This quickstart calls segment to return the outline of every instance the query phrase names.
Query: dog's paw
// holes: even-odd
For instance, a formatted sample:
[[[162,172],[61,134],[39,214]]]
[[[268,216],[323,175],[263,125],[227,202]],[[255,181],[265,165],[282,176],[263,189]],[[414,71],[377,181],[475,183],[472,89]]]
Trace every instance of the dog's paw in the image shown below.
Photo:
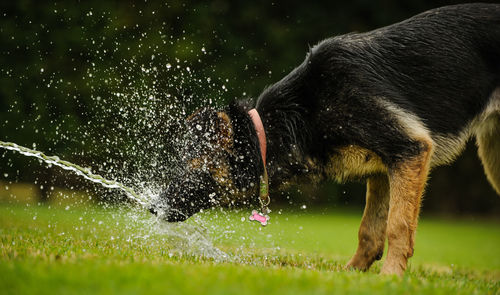
[[[400,264],[394,263],[389,262],[391,261],[386,261],[384,264],[380,273],[382,275],[396,275],[400,277],[404,275],[405,270]]]
[[[369,262],[364,260],[366,259],[362,259],[355,255],[356,256],[352,257],[350,261],[346,264],[345,269],[350,270],[354,270],[363,271],[363,272],[368,270],[371,264],[372,263],[367,263]]]

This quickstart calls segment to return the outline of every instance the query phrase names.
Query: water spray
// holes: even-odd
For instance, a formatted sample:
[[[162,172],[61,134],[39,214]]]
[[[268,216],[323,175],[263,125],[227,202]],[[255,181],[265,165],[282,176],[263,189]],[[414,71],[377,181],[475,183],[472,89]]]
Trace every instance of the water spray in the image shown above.
[[[125,193],[127,197],[146,209],[150,203],[147,201],[132,189],[117,181],[105,179],[105,178],[98,174],[92,173],[89,168],[85,168],[61,159],[56,156],[47,156],[42,152],[24,147],[11,142],[0,141],[0,147],[9,150],[16,151],[23,155],[37,158],[48,164],[54,165],[66,170],[71,171],[78,175],[83,177],[88,180],[93,182],[98,183],[107,188],[118,189]]]

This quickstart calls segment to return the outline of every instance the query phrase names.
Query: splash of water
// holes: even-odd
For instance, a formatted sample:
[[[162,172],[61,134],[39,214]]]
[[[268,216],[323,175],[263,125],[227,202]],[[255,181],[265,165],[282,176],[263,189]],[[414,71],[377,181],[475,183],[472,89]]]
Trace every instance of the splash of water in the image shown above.
[[[189,253],[217,259],[227,258],[227,254],[214,247],[213,241],[243,233],[236,222],[240,218],[230,219],[225,212],[216,213],[214,218],[195,218],[194,223],[168,224],[149,215],[143,220],[144,212],[143,207],[150,203],[159,190],[164,189],[165,180],[181,168],[176,165],[178,147],[185,143],[174,135],[180,131],[185,118],[202,104],[206,106],[217,106],[228,93],[234,93],[228,85],[230,77],[216,77],[224,70],[217,70],[217,57],[221,55],[208,44],[201,44],[192,41],[190,32],[172,33],[168,21],[159,26],[137,26],[132,31],[129,27],[116,31],[116,18],[97,10],[84,16],[92,23],[99,24],[107,22],[101,38],[86,34],[81,34],[85,52],[85,61],[77,59],[75,69],[80,75],[74,86],[77,92],[91,95],[82,97],[83,104],[65,86],[71,79],[57,67],[45,67],[40,69],[44,87],[47,91],[56,89],[70,98],[68,102],[89,107],[85,113],[87,122],[73,130],[63,119],[51,125],[34,123],[27,117],[11,120],[22,129],[34,125],[38,134],[48,131],[58,135],[49,140],[52,145],[67,146],[66,153],[84,155],[91,161],[90,165],[102,175],[95,174],[91,170],[13,143],[0,141],[0,147],[27,156],[37,158],[50,165],[55,165],[108,188],[119,190],[142,207],[136,211],[132,210],[126,217],[132,226],[139,225],[140,230],[134,234],[152,244],[165,239],[182,253]],[[34,81],[24,73],[18,73],[22,81]],[[259,234],[243,240],[266,239]],[[44,54],[38,60],[49,63]],[[138,47],[129,48],[131,43],[138,43]],[[10,108],[13,114],[16,109],[14,103]],[[21,90],[25,82],[19,82],[18,86]],[[107,159],[99,163],[93,159]],[[161,235],[157,242],[156,233]]]
[[[147,238],[153,236],[166,237],[170,248],[176,250],[182,255],[182,253],[197,256],[201,256],[213,259],[217,262],[230,261],[234,260],[234,257],[216,247],[209,232],[203,226],[188,224],[190,223],[178,223],[174,224],[170,223],[166,223],[157,218],[151,217],[140,221],[136,214],[131,213],[128,217],[134,220],[136,224],[141,224],[141,228],[143,229],[142,237]]]
[[[179,252],[213,259],[216,261],[229,261],[231,256],[214,246],[206,231],[201,226],[194,226],[186,223],[174,224],[168,224],[152,216],[145,219],[140,219],[141,214],[130,210],[127,215],[129,220],[133,220],[135,225],[140,225],[143,230],[136,238],[144,239],[148,239],[152,236],[167,236],[171,249],[179,249]],[[127,197],[144,208],[148,207],[149,201],[129,187],[115,180],[108,180],[98,174],[92,173],[89,168],[85,168],[61,159],[56,156],[47,156],[42,152],[24,147],[15,143],[0,141],[0,148],[17,152],[25,156],[37,158],[50,165],[54,165],[71,172],[88,180],[101,185],[107,188],[117,189],[125,193]]]
[[[119,182],[106,179],[100,175],[92,173],[89,168],[85,168],[61,159],[56,156],[47,156],[42,152],[31,149],[9,142],[0,141],[0,147],[9,150],[16,151],[23,155],[37,158],[50,165],[54,165],[66,170],[71,171],[78,175],[83,177],[91,182],[98,183],[107,188],[118,189],[125,193],[133,201],[144,207],[148,206],[148,202],[131,188],[126,186]]]

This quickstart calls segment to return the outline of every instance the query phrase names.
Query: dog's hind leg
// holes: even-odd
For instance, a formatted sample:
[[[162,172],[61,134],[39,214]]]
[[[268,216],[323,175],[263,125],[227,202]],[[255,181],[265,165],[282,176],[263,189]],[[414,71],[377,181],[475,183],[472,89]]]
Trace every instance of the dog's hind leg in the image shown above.
[[[498,194],[500,195],[500,111],[491,114],[482,122],[476,134],[478,149],[478,153],[483,165],[487,177],[489,181]]]
[[[366,271],[375,260],[380,260],[383,254],[386,235],[386,230],[389,205],[389,182],[387,174],[381,174],[368,178],[367,182],[366,203],[361,223],[358,234],[358,248],[355,254],[347,264],[347,268],[352,268]]]
[[[402,275],[406,269],[407,261],[413,254],[415,233],[418,221],[421,199],[428,176],[431,156],[433,151],[433,144],[431,140],[427,139],[423,139],[419,141],[419,152],[418,154],[399,163],[389,169],[390,196],[388,220],[387,225],[388,249],[387,257],[383,265],[381,272],[383,274],[395,274]]]

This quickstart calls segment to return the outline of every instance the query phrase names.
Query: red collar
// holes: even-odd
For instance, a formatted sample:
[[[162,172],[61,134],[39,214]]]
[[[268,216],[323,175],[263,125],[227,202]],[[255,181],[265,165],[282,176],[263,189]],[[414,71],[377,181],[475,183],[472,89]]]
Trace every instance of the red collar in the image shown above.
[[[263,173],[260,177],[259,200],[261,207],[261,212],[253,211],[249,219],[259,221],[264,227],[269,219],[268,213],[270,213],[268,206],[270,202],[269,193],[269,184],[267,171],[266,164],[266,136],[262,121],[256,109],[251,109],[248,113],[251,118],[255,128],[259,142],[260,150],[262,158],[263,164]]]
[[[264,167],[265,170],[266,164],[266,148],[267,150],[266,136],[262,121],[259,114],[255,108],[248,111],[248,113],[252,120],[256,131],[259,142],[260,150]]]

